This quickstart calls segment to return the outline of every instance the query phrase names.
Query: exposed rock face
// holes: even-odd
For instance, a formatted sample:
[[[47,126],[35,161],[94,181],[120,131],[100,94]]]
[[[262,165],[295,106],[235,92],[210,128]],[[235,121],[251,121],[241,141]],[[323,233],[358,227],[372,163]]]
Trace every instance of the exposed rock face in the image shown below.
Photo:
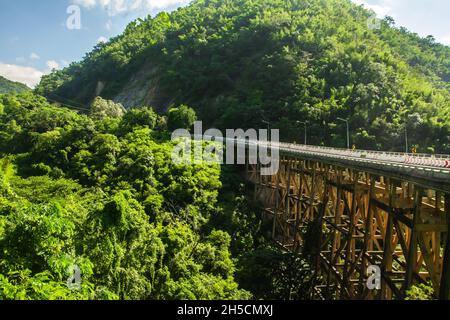
[[[170,103],[161,93],[159,89],[159,83],[158,68],[148,63],[132,76],[127,83],[114,98],[114,101],[122,104],[126,108],[130,108],[142,106],[154,106],[159,111],[164,111]]]

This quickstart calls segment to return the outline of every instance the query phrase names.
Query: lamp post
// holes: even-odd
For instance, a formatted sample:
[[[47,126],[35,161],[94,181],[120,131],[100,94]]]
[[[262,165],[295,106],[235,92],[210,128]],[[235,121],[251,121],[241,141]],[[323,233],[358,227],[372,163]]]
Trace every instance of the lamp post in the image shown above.
[[[404,123],[404,127],[405,143],[405,152],[406,154],[409,153],[409,149],[408,132],[408,118],[409,117],[405,116]]]
[[[309,122],[307,121],[298,121],[295,123],[299,124],[303,124],[304,126],[304,145],[307,145],[307,126]]]
[[[408,138],[407,126],[405,122],[405,152],[406,154],[409,153]]]
[[[349,121],[347,119],[339,118],[339,117],[336,119],[342,121],[346,123],[347,133],[347,149],[350,149],[350,138],[349,125]]]

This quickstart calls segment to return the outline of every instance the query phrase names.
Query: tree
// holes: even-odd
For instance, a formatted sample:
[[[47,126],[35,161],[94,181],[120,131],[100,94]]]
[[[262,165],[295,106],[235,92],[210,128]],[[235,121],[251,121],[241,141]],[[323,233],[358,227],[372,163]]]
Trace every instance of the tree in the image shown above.
[[[114,101],[106,100],[100,97],[96,97],[92,103],[90,109],[90,116],[94,119],[99,120],[103,119],[107,117],[118,118],[122,117],[126,112],[126,111],[122,104],[118,103],[112,102]]]
[[[248,253],[241,258],[240,270],[238,272],[237,277],[244,289],[251,291],[256,299],[300,300],[305,300],[310,299],[310,293],[315,283],[315,277],[307,259],[296,253],[283,252],[277,248],[268,247],[264,247]]]
[[[199,164],[175,164],[171,162],[172,143],[166,131],[155,133],[158,117],[151,108],[134,110],[120,118],[112,118],[110,109],[97,110],[103,115],[94,119],[65,108],[50,105],[40,97],[28,94],[0,96],[5,111],[0,116],[0,135],[8,141],[0,146],[0,299],[246,299],[251,297],[250,292],[240,289],[235,279],[235,264],[230,249],[232,238],[220,225],[215,225],[209,218],[217,211],[221,172],[219,165]],[[82,285],[79,291],[71,291],[65,283],[74,267],[79,266],[82,278]],[[12,140],[20,145],[20,149],[8,148]],[[112,104],[98,99],[106,108]]]
[[[191,108],[185,105],[181,105],[180,107],[170,109],[168,115],[168,126],[169,130],[173,131],[177,129],[191,129],[194,123],[197,119],[195,111]]]
[[[31,89],[24,84],[18,82],[14,82],[7,79],[1,76],[0,77],[0,94],[9,93],[19,92],[28,91]]]
[[[156,125],[158,120],[158,116],[151,107],[143,107],[141,108],[134,108],[128,111],[124,116],[121,122],[121,126],[124,130],[128,132],[132,131],[135,127],[147,127],[151,129],[154,129]]]
[[[94,274],[100,283],[123,299],[146,299],[151,295],[153,278],[159,266],[159,261],[164,253],[164,249],[155,229],[150,223],[140,204],[134,199],[129,191],[119,192],[108,199],[101,209],[93,213],[83,239],[85,253],[94,264]]]

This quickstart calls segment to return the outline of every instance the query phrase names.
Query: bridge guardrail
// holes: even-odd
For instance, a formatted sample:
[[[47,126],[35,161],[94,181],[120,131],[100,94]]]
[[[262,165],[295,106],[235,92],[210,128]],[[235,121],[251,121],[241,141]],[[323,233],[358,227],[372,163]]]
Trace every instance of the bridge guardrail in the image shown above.
[[[278,142],[268,142],[251,140],[214,137],[209,136],[208,138],[214,138],[214,140],[224,142],[230,140],[237,144],[254,144],[265,145],[269,147],[276,147],[295,152],[318,153],[327,156],[335,157],[340,156],[355,158],[361,160],[368,159],[366,160],[389,162],[397,163],[405,165],[432,167],[446,169],[450,169],[450,155],[436,154],[418,154],[395,152],[391,152],[367,150],[356,150],[307,145]],[[199,138],[204,138],[204,136],[198,136],[194,135],[194,139]]]
[[[433,167],[442,168],[450,168],[450,155],[427,155],[426,157],[421,154],[413,154],[390,152],[386,152],[363,150],[354,150],[333,148],[314,146],[309,146],[285,143],[273,144],[282,147],[286,147],[293,151],[313,151],[334,155],[339,155],[348,157],[372,160],[387,161],[392,162],[412,165]]]

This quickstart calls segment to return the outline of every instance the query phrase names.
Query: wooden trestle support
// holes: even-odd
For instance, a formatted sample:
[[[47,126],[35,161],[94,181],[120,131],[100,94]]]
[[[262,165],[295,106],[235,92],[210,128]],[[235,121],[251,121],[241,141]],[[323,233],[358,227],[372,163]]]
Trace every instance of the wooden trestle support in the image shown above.
[[[450,195],[426,189],[418,185],[408,182],[315,161],[281,156],[279,172],[273,176],[260,176],[260,165],[246,165],[247,178],[255,184],[255,198],[263,204],[265,217],[273,220],[272,238],[286,250],[300,251],[303,242],[301,230],[309,223],[315,221],[321,225],[315,270],[320,276],[321,283],[314,288],[313,299],[404,299],[406,292],[412,285],[431,281],[438,299],[449,299],[450,275],[450,240],[448,231],[450,212]],[[381,290],[371,290],[367,288],[367,270],[370,265],[379,265],[381,272]]]

